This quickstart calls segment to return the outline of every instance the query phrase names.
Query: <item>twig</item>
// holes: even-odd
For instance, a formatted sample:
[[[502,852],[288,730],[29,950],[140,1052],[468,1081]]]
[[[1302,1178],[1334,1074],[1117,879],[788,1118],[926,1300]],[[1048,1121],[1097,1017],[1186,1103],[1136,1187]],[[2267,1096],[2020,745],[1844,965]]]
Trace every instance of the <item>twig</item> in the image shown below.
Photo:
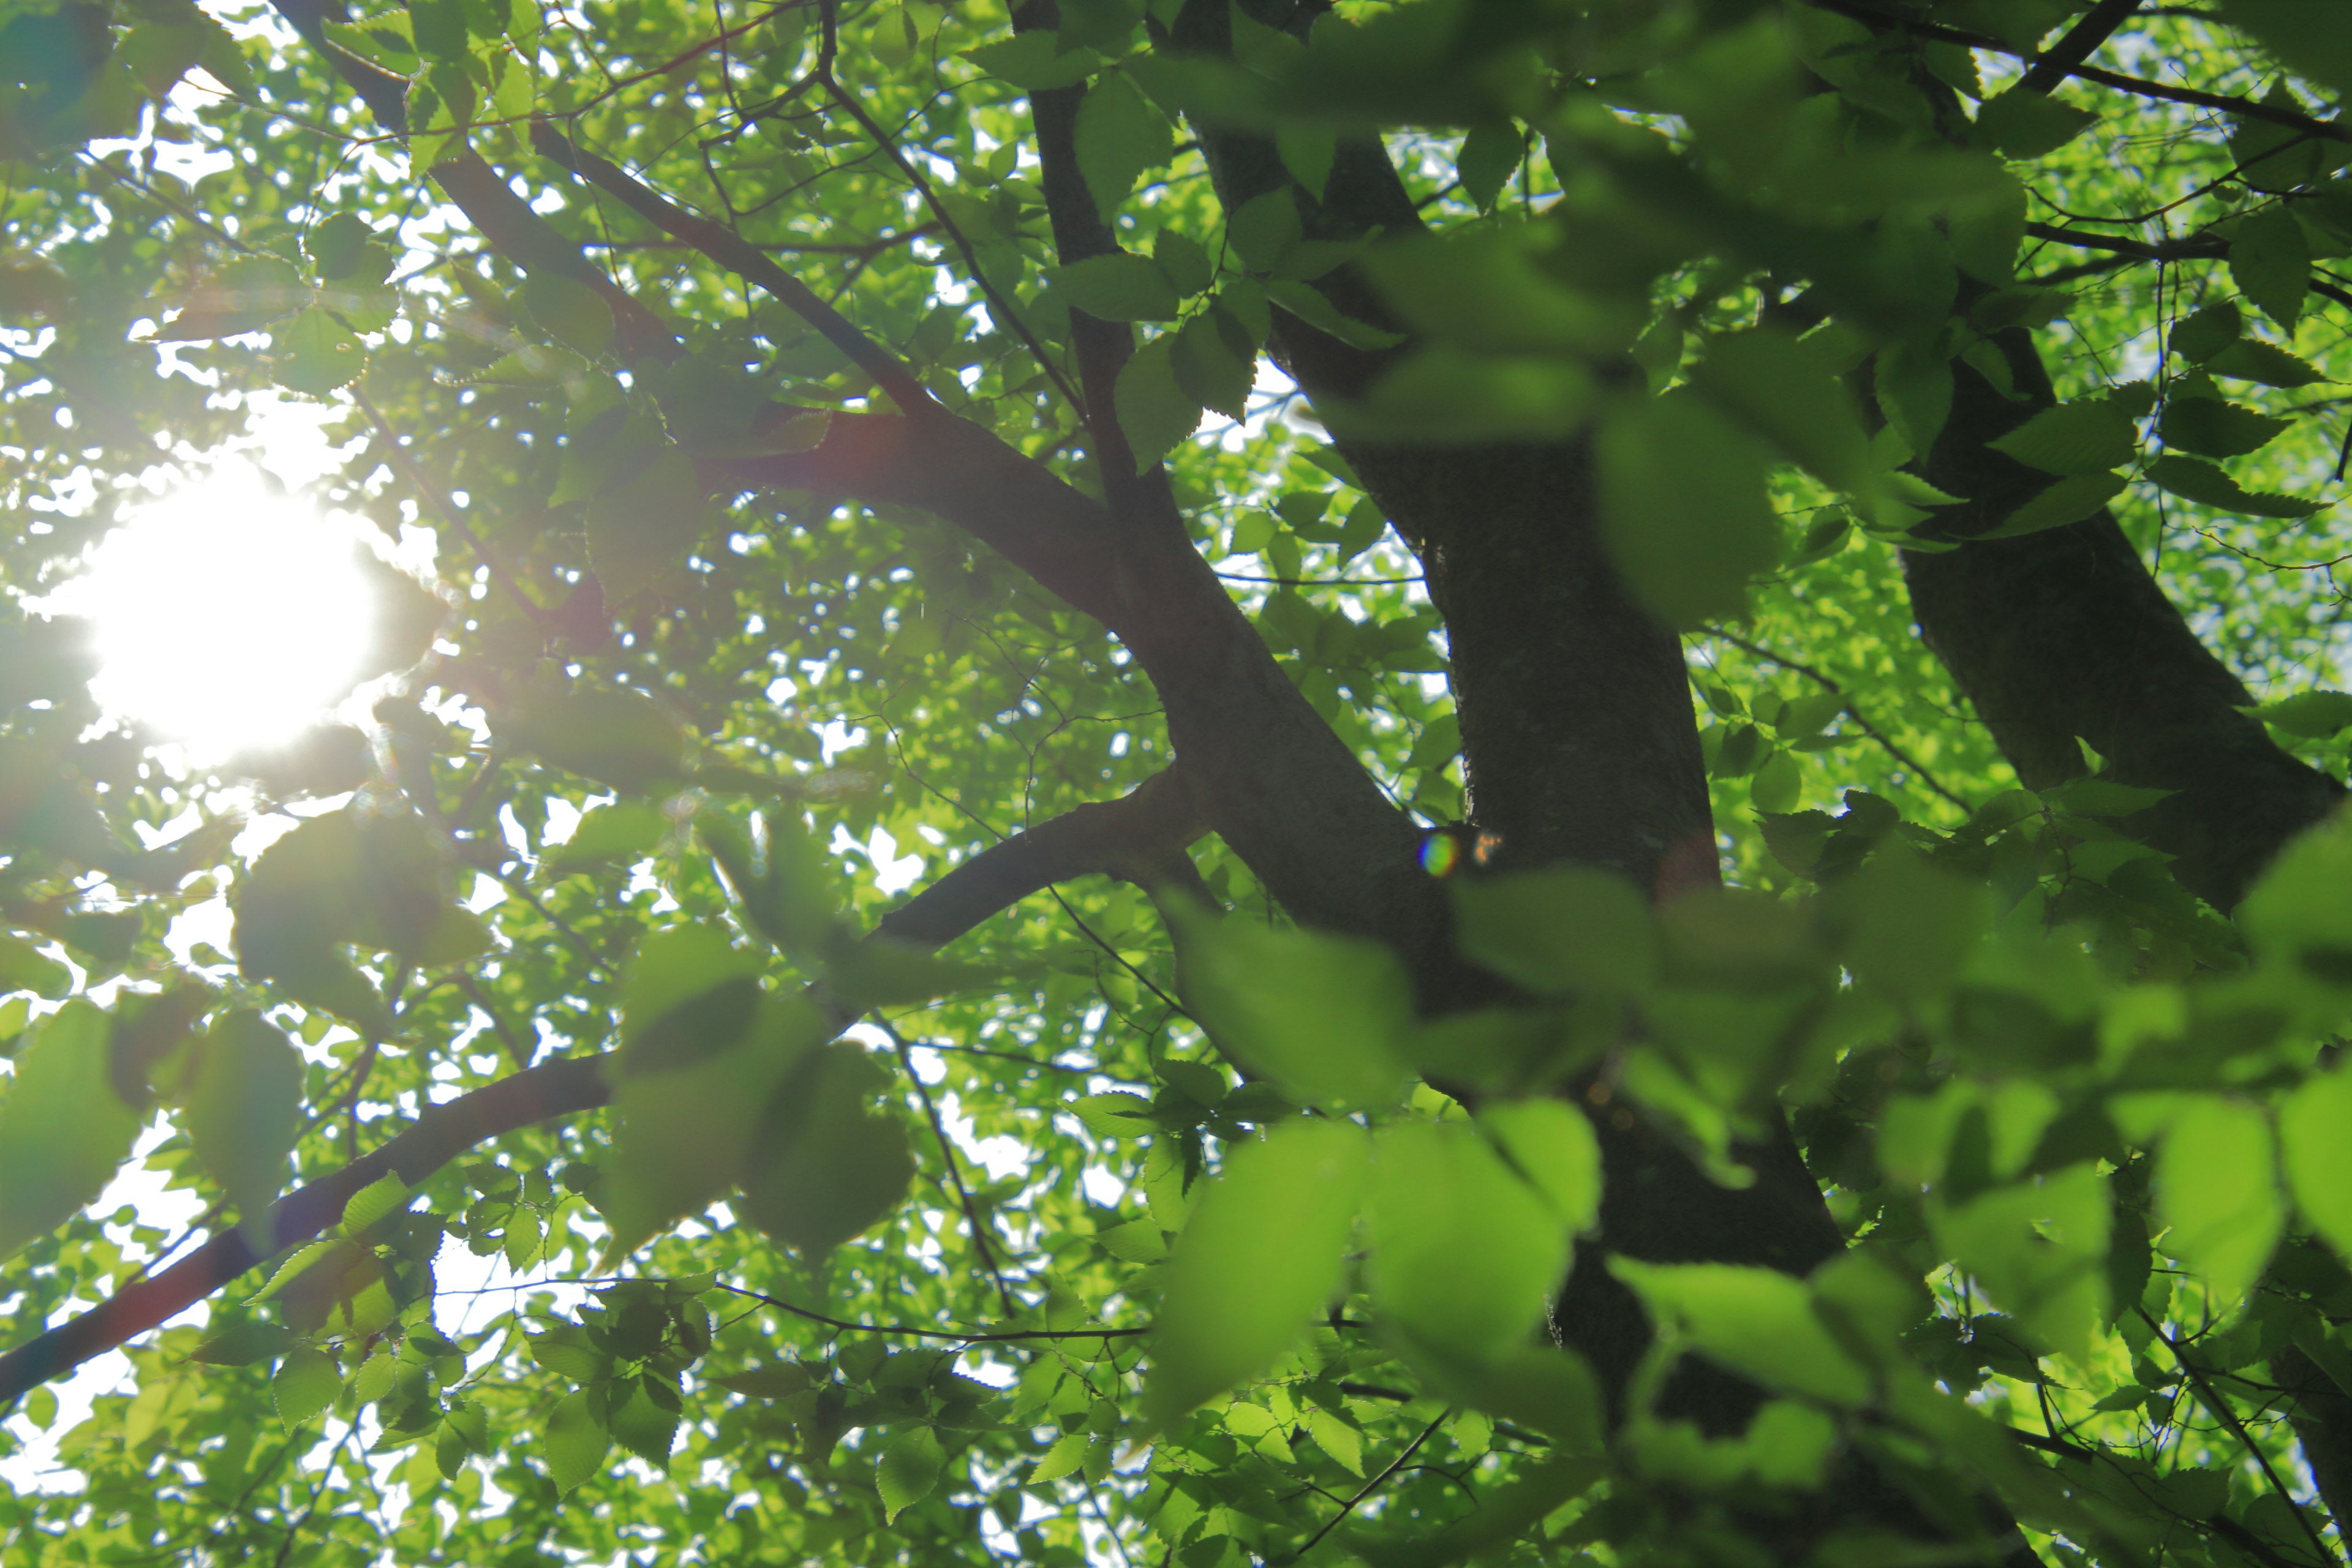
[[[936,401],[911,371],[805,285],[731,229],[683,210],[611,162],[575,144],[547,121],[532,124],[531,143],[541,154],[576,173],[658,227],[772,294],[882,387],[902,411],[911,415],[937,407]]]
[[[971,1332],[922,1328],[910,1325],[874,1325],[836,1319],[777,1297],[746,1288],[719,1283],[714,1289],[746,1299],[754,1300],[780,1310],[841,1331],[973,1343],[1097,1339],[1102,1340],[1139,1337],[1151,1333],[1151,1327],[1099,1327],[1078,1330],[1055,1330],[1050,1329]]]
[[[1704,626],[1705,633],[1738,647],[1756,658],[1809,679],[1844,701],[1842,712],[1901,764],[1912,770],[1929,789],[1966,813],[1973,814],[1975,808],[1969,802],[1943,784],[1934,774],[1856,709],[1841,683],[1815,668],[1771,651],[1717,626]]]
[[[941,1152],[952,1186],[966,1218],[974,1247],[982,1264],[995,1282],[1004,1311],[1011,1316],[1019,1310],[990,1241],[988,1230],[966,1182],[952,1142],[935,1101],[913,1061],[910,1043],[889,1023],[877,1021],[877,1026],[892,1041],[895,1050],[915,1089]]]
[[[1387,1466],[1342,1505],[1340,1511],[1316,1531],[1299,1551],[1301,1558],[1310,1552],[1360,1504],[1407,1463],[1452,1413],[1450,1407],[1432,1419],[1418,1436]]]
[[[2225,1398],[2215,1391],[2203,1370],[2187,1352],[2184,1347],[2141,1306],[2134,1310],[2156,1336],[2168,1346],[2180,1368],[2198,1391],[2201,1402],[2231,1431],[2253,1459],[2310,1541],[2320,1563],[2338,1562],[2281,1478]]]

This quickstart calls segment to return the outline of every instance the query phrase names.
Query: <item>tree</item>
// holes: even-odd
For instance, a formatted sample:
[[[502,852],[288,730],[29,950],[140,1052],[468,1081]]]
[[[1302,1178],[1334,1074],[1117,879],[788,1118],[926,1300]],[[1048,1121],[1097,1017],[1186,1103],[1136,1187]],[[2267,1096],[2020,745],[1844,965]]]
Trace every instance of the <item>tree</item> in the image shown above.
[[[406,7],[0,5],[0,372],[11,511],[0,771],[0,974],[14,1073],[0,1106],[0,1230],[15,1321],[0,1394],[49,1427],[57,1377],[119,1348],[136,1375],[57,1442],[80,1487],[9,1501],[8,1561],[1396,1562],[2333,1563],[2352,1496],[2351,836],[2341,816],[2336,385],[2352,233],[2346,31],[2318,5],[2105,1],[1030,0],[1020,8],[410,0]],[[330,407],[344,459],[318,499],[437,540],[436,585],[383,570],[369,722],[199,768],[96,707],[80,629],[37,606],[157,469],[195,473],[270,385]],[[128,1160],[204,1199],[206,1235],[170,1238],[89,1207]],[[495,1313],[435,1293],[434,1263],[472,1255],[533,1286]],[[226,898],[236,952],[167,942],[174,919]],[[877,829],[926,862],[905,899],[877,889]]]

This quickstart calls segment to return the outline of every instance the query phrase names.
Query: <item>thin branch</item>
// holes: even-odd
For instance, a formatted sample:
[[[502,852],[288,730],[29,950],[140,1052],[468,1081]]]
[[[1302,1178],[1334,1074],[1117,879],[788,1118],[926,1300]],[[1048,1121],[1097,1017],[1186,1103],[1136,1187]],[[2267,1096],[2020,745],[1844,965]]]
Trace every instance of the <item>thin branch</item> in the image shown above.
[[[372,1153],[286,1196],[268,1216],[269,1246],[257,1253],[243,1226],[222,1230],[169,1268],[124,1287],[107,1300],[0,1356],[0,1405],[168,1321],[276,1254],[312,1239],[339,1220],[350,1195],[388,1172],[414,1189],[462,1152],[536,1123],[604,1106],[611,1096],[603,1053],[554,1058],[452,1100],[425,1107],[412,1125]],[[1034,877],[1048,872],[1061,879],[1115,870],[1159,843],[1168,830],[1171,801],[1187,799],[1180,785],[1159,784],[1165,772],[1119,801],[1083,806],[969,859],[877,923],[874,935],[937,947],[1039,888]],[[1023,841],[1045,834],[1046,851],[1031,852]],[[979,1339],[1055,1337],[1039,1333],[984,1335]],[[1089,847],[1099,858],[1089,862],[1076,852]],[[1084,813],[1079,827],[1062,826]],[[1111,1335],[1142,1331],[1096,1331]]]
[[[901,410],[910,415],[937,408],[937,402],[909,369],[751,243],[726,226],[686,212],[608,160],[578,146],[545,121],[531,126],[530,138],[534,150],[613,195],[646,221],[771,293],[883,388]]]
[[[1452,1413],[1450,1409],[1438,1414],[1388,1466],[1366,1482],[1363,1488],[1343,1504],[1339,1512],[1323,1525],[1304,1545],[1297,1555],[1304,1557],[1353,1511],[1356,1508],[1404,1466]]]
[[[952,1187],[965,1217],[976,1253],[996,1286],[1002,1306],[1009,1316],[1019,1309],[992,1246],[989,1230],[967,1184],[952,1140],[929,1087],[915,1066],[911,1045],[896,1028],[885,1022],[877,1025],[892,1042],[902,1066],[915,1089],[946,1164]]]
[[[842,1331],[974,1343],[1071,1340],[1105,1340],[1138,1337],[1150,1333],[1150,1327],[1101,1327],[1076,1330],[1042,1330],[970,1331],[920,1328],[909,1325],[870,1325],[830,1317],[786,1300],[740,1287],[719,1284],[713,1288],[737,1296],[756,1300],[787,1313]]]
[[[2144,1309],[2136,1306],[2135,1310],[2155,1335],[2168,1346],[2177,1363],[2200,1394],[2200,1402],[2231,1430],[2256,1464],[2304,1531],[2321,1563],[2334,1563],[2339,1560],[2328,1548],[2315,1528],[2227,1400],[2213,1388],[2203,1369],[2188,1353],[2185,1347]]]
[[[1931,772],[1857,710],[1842,684],[1818,668],[1779,654],[1718,626],[1711,626],[1703,628],[1706,634],[1742,649],[1752,656],[1810,679],[1843,700],[1843,713],[1900,763],[1913,771],[1926,786],[1964,812],[1973,814],[1975,807],[1967,800],[1944,785]]]
[[[2232,116],[2280,124],[2327,141],[2352,141],[2352,127],[2250,99],[2206,92],[2079,64],[2069,68],[2065,75],[2138,96],[2214,110]],[[1857,0],[1807,0],[1818,7],[1864,21],[1902,29],[1910,34],[2029,61],[2040,58],[2036,52],[1990,36],[1891,13]]]

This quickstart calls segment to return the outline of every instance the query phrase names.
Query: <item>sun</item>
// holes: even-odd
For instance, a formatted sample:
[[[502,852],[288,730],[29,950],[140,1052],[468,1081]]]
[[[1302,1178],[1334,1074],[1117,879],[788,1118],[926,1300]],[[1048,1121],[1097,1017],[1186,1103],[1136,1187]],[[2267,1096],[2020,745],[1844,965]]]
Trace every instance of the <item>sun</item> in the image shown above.
[[[51,597],[49,608],[90,619],[100,662],[91,692],[103,708],[182,742],[199,762],[280,742],[323,719],[351,693],[373,633],[378,606],[354,555],[362,546],[357,522],[322,514],[249,467],[229,463],[198,482],[141,507],[91,551],[85,571]]]

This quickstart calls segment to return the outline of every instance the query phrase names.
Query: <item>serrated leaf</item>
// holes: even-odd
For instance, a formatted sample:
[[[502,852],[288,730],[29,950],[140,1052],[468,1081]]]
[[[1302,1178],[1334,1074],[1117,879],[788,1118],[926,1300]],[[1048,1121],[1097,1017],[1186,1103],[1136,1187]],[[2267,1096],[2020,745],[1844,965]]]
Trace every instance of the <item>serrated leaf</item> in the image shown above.
[[[2147,476],[2160,488],[2184,499],[2239,515],[2287,519],[2308,517],[2325,509],[2326,504],[2273,493],[2248,491],[2221,468],[2202,459],[2168,453],[2147,466]]]
[[[1336,132],[1328,126],[1298,123],[1286,120],[1278,123],[1276,132],[1276,151],[1285,169],[1318,202],[1323,200],[1338,146]]]
[[[2029,466],[2059,475],[2083,475],[2115,468],[2130,461],[2137,448],[2137,433],[2131,417],[2105,398],[2063,403],[2041,411],[2019,426],[1990,443],[1992,447]]]
[[[2330,690],[2316,690],[2301,693],[2253,710],[2254,716],[2270,725],[2302,740],[2326,740],[2352,724],[2352,695]]]
[[[1144,1136],[1160,1129],[1149,1100],[1139,1095],[1122,1092],[1113,1092],[1085,1097],[1075,1102],[1070,1108],[1087,1128],[1101,1136],[1116,1138]]]
[[[1060,1479],[1076,1471],[1086,1457],[1093,1439],[1088,1432],[1078,1430],[1066,1433],[1056,1439],[1035,1463],[1028,1479],[1029,1484],[1045,1484]]]
[[[568,1492],[599,1472],[611,1447],[611,1438],[593,1413],[589,1394],[583,1391],[572,1394],[558,1401],[546,1420],[543,1441],[550,1475],[560,1491]]]
[[[2115,471],[2069,475],[2043,488],[2017,507],[2001,523],[1976,537],[1986,539],[2014,538],[2071,524],[2095,514],[2125,489],[2128,482],[2127,476]]]
[[[1464,191],[1482,213],[1492,211],[1504,186],[1517,171],[1526,155],[1526,133],[1515,121],[1484,121],[1473,127],[1465,136],[1456,156],[1456,171]]]
[[[1140,347],[1120,371],[1115,387],[1114,403],[1120,428],[1133,452],[1138,473],[1150,468],[1199,426],[1202,405],[1184,391],[1176,375],[1172,357],[1174,343],[1173,334],[1163,334]]]
[[[299,1346],[287,1353],[272,1378],[271,1390],[274,1405],[281,1422],[288,1426],[298,1425],[329,1407],[341,1390],[344,1377],[331,1356],[318,1349]]]
[[[2311,257],[2302,226],[2284,205],[2264,208],[2243,218],[2229,244],[2228,264],[2233,280],[2244,296],[2291,334],[2296,325],[2309,286]]]
[[[2209,458],[2232,458],[2254,452],[2290,427],[2292,420],[2260,413],[2216,397],[2175,397],[2168,403],[2157,431],[2168,447]]]
[[[614,1442],[659,1470],[666,1470],[680,1421],[680,1405],[676,1389],[651,1373],[614,1384],[607,1405],[607,1429]]]
[[[2217,351],[2203,366],[2211,374],[2249,381],[2283,389],[2294,389],[2328,380],[2305,360],[2275,345],[2253,339],[2241,339]]]
[[[405,1208],[412,1199],[412,1192],[395,1173],[388,1172],[353,1193],[345,1204],[340,1224],[341,1234],[347,1238],[357,1238],[393,1215]]]
[[[2243,329],[2243,315],[2234,302],[2224,301],[2201,308],[2173,324],[2167,342],[2169,349],[2198,363],[2207,363],[2239,340]]]
[[[2072,141],[2098,118],[2094,112],[2067,104],[2044,92],[2013,88],[1980,103],[1976,116],[1972,140],[1979,146],[1990,147],[2014,160],[2037,159]]]
[[[1151,258],[1123,252],[1114,252],[1047,270],[1045,276],[1056,294],[1074,308],[1108,321],[1171,321],[1181,312],[1181,299],[1168,276]]]
[[[900,1433],[885,1447],[877,1463],[877,1484],[888,1521],[894,1521],[900,1513],[932,1492],[945,1468],[946,1456],[936,1434],[929,1426],[916,1426]]]
[[[1357,1428],[1333,1412],[1316,1406],[1306,1412],[1306,1422],[1309,1435],[1326,1454],[1352,1475],[1363,1477],[1362,1435]]]

